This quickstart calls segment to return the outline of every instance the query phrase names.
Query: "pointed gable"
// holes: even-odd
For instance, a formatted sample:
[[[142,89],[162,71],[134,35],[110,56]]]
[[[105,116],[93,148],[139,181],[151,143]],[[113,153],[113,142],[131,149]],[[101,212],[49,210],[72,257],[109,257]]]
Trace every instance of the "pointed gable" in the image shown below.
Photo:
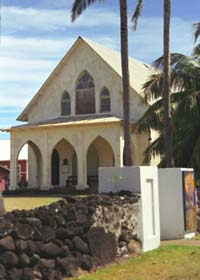
[[[23,111],[18,117],[17,120],[22,121],[28,121],[28,115],[31,111],[35,104],[37,104],[44,93],[46,88],[57,75],[61,72],[63,68],[68,62],[69,57],[73,54],[74,50],[82,44],[85,44],[101,59],[121,78],[122,77],[121,64],[121,55],[120,53],[89,40],[81,37],[79,37],[64,57],[57,66],[44,83],[37,93],[32,99]],[[131,88],[138,94],[143,97],[142,85],[143,85],[149,75],[152,74],[152,68],[148,65],[133,58],[129,58],[130,83]]]

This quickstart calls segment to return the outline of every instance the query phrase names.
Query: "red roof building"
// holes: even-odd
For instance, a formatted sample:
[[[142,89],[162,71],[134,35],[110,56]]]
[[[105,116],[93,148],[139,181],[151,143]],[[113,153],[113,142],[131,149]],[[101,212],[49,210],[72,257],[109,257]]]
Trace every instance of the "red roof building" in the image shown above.
[[[6,183],[6,187],[9,183],[10,163],[10,140],[0,140],[0,187],[3,191],[4,185],[3,181],[7,182]],[[28,154],[28,150],[26,144],[22,149],[19,155],[18,160],[18,182],[21,183],[25,183],[27,180],[27,174]]]

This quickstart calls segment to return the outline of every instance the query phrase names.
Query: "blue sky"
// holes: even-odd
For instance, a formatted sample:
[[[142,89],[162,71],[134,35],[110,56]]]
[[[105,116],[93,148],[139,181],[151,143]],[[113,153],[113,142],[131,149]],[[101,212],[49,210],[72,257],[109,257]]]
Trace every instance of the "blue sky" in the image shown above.
[[[45,80],[79,35],[83,36],[117,50],[119,50],[119,16],[118,1],[114,0],[101,1],[102,3],[93,5],[84,15],[79,18],[75,24],[71,24],[70,19],[70,10],[73,0],[36,0],[32,1],[24,0],[2,0],[2,17],[0,55],[0,127],[7,127],[18,124],[15,119],[37,91]],[[130,55],[147,63],[150,63],[162,54],[162,17],[163,13],[161,0],[144,0],[144,7],[137,31],[133,32],[130,24],[129,33],[129,47]],[[182,1],[184,0],[172,0],[171,43],[171,48],[172,52],[179,52],[187,54],[191,53],[193,47],[192,24],[199,20],[200,0]],[[129,18],[136,2],[133,0],[128,0],[129,10]],[[0,139],[9,138],[9,134],[0,133]]]

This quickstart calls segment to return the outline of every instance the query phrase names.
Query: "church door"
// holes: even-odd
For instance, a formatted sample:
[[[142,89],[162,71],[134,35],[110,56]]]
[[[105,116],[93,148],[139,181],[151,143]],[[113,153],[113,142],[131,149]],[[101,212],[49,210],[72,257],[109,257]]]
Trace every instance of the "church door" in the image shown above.
[[[58,186],[60,182],[59,178],[60,168],[59,169],[60,165],[59,155],[56,149],[54,149],[52,155],[51,167],[52,173],[52,185],[54,186]]]

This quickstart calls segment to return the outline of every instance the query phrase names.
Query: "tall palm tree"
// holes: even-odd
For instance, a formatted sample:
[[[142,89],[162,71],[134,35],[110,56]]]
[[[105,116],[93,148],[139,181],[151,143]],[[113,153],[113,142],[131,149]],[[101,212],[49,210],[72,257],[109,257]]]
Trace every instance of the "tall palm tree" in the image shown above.
[[[172,91],[170,100],[172,119],[172,143],[175,166],[188,167],[193,167],[198,177],[200,178],[200,132],[199,128],[200,118],[200,52],[190,57],[175,53],[171,55],[171,86]],[[161,160],[160,165],[164,166],[166,160],[164,150],[163,118],[164,113],[162,93],[164,74],[160,70],[158,73],[151,76],[148,82],[145,83],[144,88],[147,99],[156,101],[149,108],[144,115],[138,122],[138,130],[142,132],[151,129],[153,129],[157,131],[159,135],[157,139],[155,139],[145,151],[145,160],[148,161],[150,153],[152,157],[161,154]],[[164,58],[162,57],[155,61],[155,66],[159,66],[163,70]]]
[[[124,166],[132,166],[131,147],[131,141],[130,118],[130,91],[129,74],[128,51],[128,21],[127,4],[127,0],[119,0],[120,10],[120,16],[121,38],[121,57],[122,75],[123,97],[123,101],[124,123],[124,139],[125,143],[124,148]],[[71,15],[72,21],[75,21],[78,16],[82,14],[84,10],[92,4],[101,0],[74,0],[72,8]],[[135,29],[137,25],[137,21],[141,11],[142,5],[143,0],[138,0],[135,12],[132,19]]]
[[[170,66],[171,62],[170,47],[170,22],[171,4],[170,0],[164,0],[164,54],[164,64],[163,91],[163,103],[164,113],[163,117],[164,133],[164,140],[165,152],[166,156],[165,157],[166,162],[165,160],[166,167],[172,167],[173,165],[172,144],[172,135],[171,122],[170,101],[170,91],[171,75]]]

